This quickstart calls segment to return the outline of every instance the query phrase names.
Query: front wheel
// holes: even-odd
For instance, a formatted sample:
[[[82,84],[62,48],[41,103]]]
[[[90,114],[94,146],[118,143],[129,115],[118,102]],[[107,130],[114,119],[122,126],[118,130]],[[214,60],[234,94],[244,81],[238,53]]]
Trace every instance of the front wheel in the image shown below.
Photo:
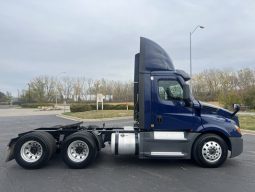
[[[217,135],[213,134],[204,134],[199,137],[194,144],[193,149],[192,155],[194,160],[201,166],[204,167],[213,168],[218,167],[224,163],[226,161],[228,153],[228,147],[226,143],[222,138]]]

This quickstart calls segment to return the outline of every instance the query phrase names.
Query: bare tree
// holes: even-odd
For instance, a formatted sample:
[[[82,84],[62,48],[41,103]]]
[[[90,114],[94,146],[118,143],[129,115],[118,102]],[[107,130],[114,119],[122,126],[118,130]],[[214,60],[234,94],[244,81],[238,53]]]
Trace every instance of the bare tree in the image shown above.
[[[68,101],[72,101],[73,97],[73,79],[67,76],[66,76],[62,78],[61,79],[59,82],[58,90],[61,91],[63,99],[68,102]]]
[[[73,82],[73,96],[75,97],[73,97],[75,101],[81,101],[83,96],[86,91],[86,79],[83,77],[77,77]]]

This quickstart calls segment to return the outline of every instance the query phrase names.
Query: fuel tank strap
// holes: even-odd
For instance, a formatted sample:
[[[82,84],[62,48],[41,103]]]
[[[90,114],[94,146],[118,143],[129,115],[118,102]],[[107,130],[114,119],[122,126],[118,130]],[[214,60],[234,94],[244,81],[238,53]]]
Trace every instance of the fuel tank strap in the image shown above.
[[[115,136],[115,155],[118,155],[118,147],[119,137],[119,133],[116,133]]]
[[[138,155],[139,153],[139,146],[138,133],[135,133],[135,155]]]

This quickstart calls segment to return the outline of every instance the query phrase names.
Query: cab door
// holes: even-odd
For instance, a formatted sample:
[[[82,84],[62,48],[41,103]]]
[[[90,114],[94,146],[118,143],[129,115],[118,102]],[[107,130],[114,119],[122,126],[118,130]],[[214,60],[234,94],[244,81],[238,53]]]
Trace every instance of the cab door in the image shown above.
[[[170,131],[190,131],[194,130],[201,125],[201,118],[198,116],[196,116],[191,106],[186,106],[183,100],[183,93],[182,82],[175,76],[171,77],[167,76],[152,76],[152,102],[151,107],[152,123],[151,127],[154,127],[155,130]]]

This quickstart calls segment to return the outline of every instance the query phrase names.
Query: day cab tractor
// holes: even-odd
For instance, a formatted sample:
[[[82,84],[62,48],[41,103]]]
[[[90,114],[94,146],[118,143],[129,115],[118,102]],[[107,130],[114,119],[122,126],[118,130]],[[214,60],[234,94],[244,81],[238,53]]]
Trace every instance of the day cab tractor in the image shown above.
[[[173,159],[193,159],[199,166],[212,168],[220,166],[224,163],[229,153],[230,158],[236,157],[242,153],[243,149],[243,141],[239,126],[239,121],[236,115],[239,109],[237,104],[234,112],[198,101],[193,97],[187,82],[191,79],[188,74],[181,70],[176,69],[167,53],[156,43],[148,39],[140,37],[140,52],[135,55],[134,78],[134,125],[126,127],[111,127],[83,126],[82,122],[69,125],[38,128],[28,132],[18,134],[16,138],[11,139],[8,145],[9,152],[7,157],[7,161],[14,159],[21,167],[29,169],[39,168],[46,164],[56,151],[61,151],[61,155],[65,164],[72,168],[83,168],[94,162],[101,149],[105,147],[108,142],[111,146],[112,155],[134,155],[141,159]]]

